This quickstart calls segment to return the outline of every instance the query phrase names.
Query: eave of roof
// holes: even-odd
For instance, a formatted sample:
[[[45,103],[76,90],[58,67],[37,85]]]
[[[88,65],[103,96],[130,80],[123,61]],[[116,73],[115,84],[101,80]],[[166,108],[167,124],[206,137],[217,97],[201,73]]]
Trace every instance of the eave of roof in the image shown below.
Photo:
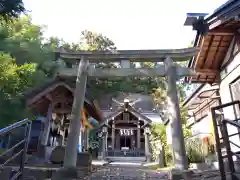
[[[209,49],[212,47],[211,44],[218,44],[218,46],[221,46],[221,53],[216,50],[215,51],[215,55],[209,58],[212,59],[212,66],[216,66],[216,64],[218,64],[222,62],[223,58],[221,54],[222,51],[223,55],[227,50],[229,46],[231,41],[231,37],[233,38],[234,34],[234,27],[232,30],[231,36],[227,37],[225,36],[230,35],[230,32],[225,28],[226,32],[220,31],[222,32],[218,32],[217,33],[216,28],[220,26],[224,23],[226,23],[226,18],[224,17],[227,17],[227,19],[231,19],[232,17],[240,14],[240,1],[238,0],[230,0],[215,10],[214,13],[204,18],[204,21],[208,23],[209,28],[208,35],[206,36],[201,35],[199,31],[197,31],[197,35],[195,37],[194,43],[194,47],[200,47],[200,43],[202,44],[204,49],[208,48]],[[197,76],[193,78],[191,77],[187,77],[186,76],[185,81],[190,82],[205,83],[209,83],[218,82],[220,74],[219,71],[214,71],[215,75],[209,75]],[[195,69],[196,67],[196,60],[200,57],[196,56],[198,57],[192,57],[189,62],[188,65],[189,68],[194,68],[196,71],[200,69]],[[208,37],[207,43],[209,43],[207,47],[206,48],[206,44],[201,43]],[[206,60],[210,55],[206,54],[201,54],[201,58],[205,56]],[[215,38],[221,37],[221,39],[215,40]],[[223,43],[225,47],[224,51],[222,45]],[[213,64],[213,60],[215,60],[216,61],[214,65]],[[209,52],[213,54],[213,50]],[[202,60],[205,64],[206,61]],[[224,21],[220,20],[224,18]],[[201,52],[201,50],[200,49],[199,56]],[[214,70],[216,69],[208,68]],[[236,23],[237,27],[238,23]],[[222,43],[222,39],[224,39],[223,41]]]
[[[234,8],[237,7],[239,7],[240,3],[239,0],[229,0],[223,4],[216,9],[212,14],[208,15],[205,19],[207,21],[212,21],[214,18],[223,16]]]
[[[75,89],[76,80],[74,79],[69,78],[65,78],[58,76],[55,77],[55,78],[50,81],[49,81],[45,83],[39,87],[30,89],[26,91],[23,95],[23,96],[25,99],[29,99],[33,98],[37,94],[41,92],[51,86],[57,83],[61,82],[65,83],[70,87],[73,89]],[[93,103],[94,100],[91,94],[91,88],[87,83],[87,87],[86,94],[85,96],[88,102],[89,103]]]
[[[192,94],[183,102],[183,105],[184,107],[187,106],[191,99],[195,97],[198,92],[205,86],[205,84],[201,84],[196,90],[194,90]]]
[[[219,90],[219,85],[216,85],[205,88],[207,89],[203,88],[208,84],[203,84],[201,85],[186,99],[183,104],[184,107],[197,105],[197,106],[202,103],[201,100],[211,98],[209,97],[213,95],[212,94],[207,96],[208,97],[202,97],[201,95],[204,93],[211,92],[213,93]],[[198,98],[200,99],[200,102],[198,102],[194,101]],[[190,110],[195,109],[190,107]],[[214,98],[216,98],[215,96]]]

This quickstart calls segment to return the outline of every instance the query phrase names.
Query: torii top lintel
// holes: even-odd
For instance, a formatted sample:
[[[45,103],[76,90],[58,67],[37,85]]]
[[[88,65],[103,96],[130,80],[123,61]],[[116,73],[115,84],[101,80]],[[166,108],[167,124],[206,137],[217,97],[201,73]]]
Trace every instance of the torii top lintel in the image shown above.
[[[85,57],[91,62],[103,62],[101,61],[107,62],[105,61],[112,62],[118,62],[122,60],[128,60],[134,62],[162,62],[166,59],[164,58],[170,57],[175,61],[184,61],[188,60],[188,57],[191,57],[196,56],[199,50],[198,48],[186,48],[182,49],[178,49],[146,50],[127,50],[105,51],[84,51],[68,52],[63,49],[56,51],[56,59],[60,58],[64,60],[79,60],[83,57]]]

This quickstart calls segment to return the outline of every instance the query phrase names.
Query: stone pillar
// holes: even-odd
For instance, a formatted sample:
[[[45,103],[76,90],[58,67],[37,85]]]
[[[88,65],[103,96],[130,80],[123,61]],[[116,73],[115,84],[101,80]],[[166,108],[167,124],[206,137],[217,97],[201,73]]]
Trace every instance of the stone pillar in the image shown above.
[[[176,86],[177,77],[176,68],[173,63],[172,59],[168,57],[165,61],[165,70],[167,78],[168,86],[168,93],[167,91],[168,97],[168,103],[169,117],[172,135],[172,142],[174,161],[175,169],[181,170],[185,170],[188,169],[188,165],[187,160],[185,149],[184,140],[180,115],[180,110],[179,105],[178,94]]]
[[[112,150],[116,149],[115,148],[115,124],[113,120],[112,129]]]
[[[64,165],[65,168],[74,168],[76,167],[77,155],[77,151],[79,140],[79,136],[81,132],[80,130],[82,125],[81,122],[82,108],[83,110],[85,95],[87,78],[87,74],[88,60],[84,57],[83,56],[79,64],[78,72],[76,81],[76,85],[73,104],[72,109],[70,124],[70,131],[68,135],[66,150],[65,152]]]
[[[145,129],[144,135],[145,137],[145,151],[146,161],[149,162],[151,161],[150,148],[149,138],[149,134],[146,132],[146,127]]]
[[[137,149],[141,149],[141,137],[140,124],[138,124],[137,129]]]

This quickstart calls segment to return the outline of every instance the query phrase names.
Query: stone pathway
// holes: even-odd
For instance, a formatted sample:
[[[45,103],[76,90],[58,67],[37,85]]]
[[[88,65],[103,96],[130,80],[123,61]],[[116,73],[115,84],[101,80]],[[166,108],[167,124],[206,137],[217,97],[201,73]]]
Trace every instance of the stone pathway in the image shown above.
[[[116,165],[108,165],[98,169],[88,177],[83,178],[83,179],[88,180],[169,180],[168,176],[168,172],[158,172],[151,170],[150,170],[145,167],[136,166],[132,166],[120,165],[122,166]],[[197,173],[192,176],[192,180],[221,180],[219,172],[211,170],[212,171],[205,171],[201,173]],[[227,176],[227,180],[232,178]]]
[[[121,166],[107,165],[109,166],[99,168],[96,172],[92,173],[93,174],[89,177],[84,178],[84,179],[89,180],[152,180],[167,179],[167,173],[158,173],[154,171],[150,170],[147,170],[147,169],[143,167],[129,166]]]

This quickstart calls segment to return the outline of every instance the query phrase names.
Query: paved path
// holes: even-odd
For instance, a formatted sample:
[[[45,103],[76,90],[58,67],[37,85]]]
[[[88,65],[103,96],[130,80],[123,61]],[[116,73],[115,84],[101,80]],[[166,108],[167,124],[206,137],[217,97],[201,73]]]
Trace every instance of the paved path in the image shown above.
[[[133,166],[134,165],[128,166],[130,165],[115,165],[111,164],[104,167],[97,169],[97,171],[91,174],[90,177],[85,178],[83,179],[90,180],[168,180],[168,173],[166,172],[161,172],[159,173],[155,171],[147,169],[148,168],[137,165]],[[209,170],[211,171],[206,171],[199,173],[197,173],[192,176],[192,180],[221,180],[219,172],[214,170]],[[229,176],[227,179],[231,179]]]
[[[158,173],[154,171],[150,170],[148,170],[145,168],[144,167],[132,166],[120,165],[122,166],[107,165],[109,166],[99,168],[96,172],[92,173],[93,174],[89,177],[84,179],[93,180],[152,180],[167,179],[167,173]]]

